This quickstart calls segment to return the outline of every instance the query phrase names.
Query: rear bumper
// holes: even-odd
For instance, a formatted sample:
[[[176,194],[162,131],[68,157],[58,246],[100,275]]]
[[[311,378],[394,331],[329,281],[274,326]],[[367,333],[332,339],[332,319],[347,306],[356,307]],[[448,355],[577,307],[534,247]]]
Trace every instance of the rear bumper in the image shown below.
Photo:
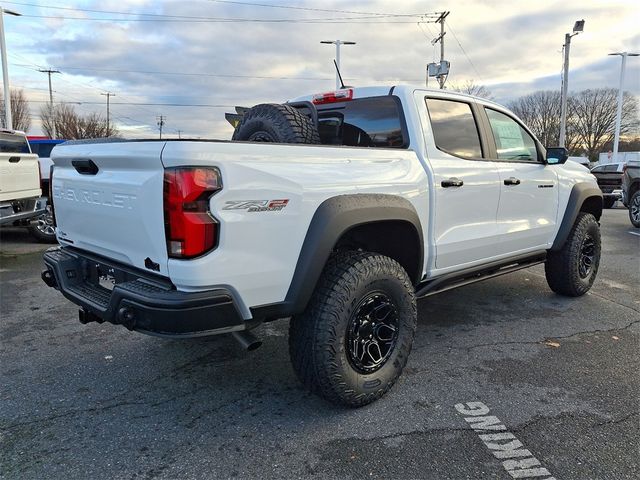
[[[0,225],[9,224],[22,220],[27,220],[46,213],[47,198],[43,197],[36,197],[32,198],[22,199],[9,202],[0,202]]]
[[[80,322],[87,323],[92,321],[119,324],[129,329],[155,335],[181,338],[220,334],[243,330],[248,326],[236,307],[231,293],[223,288],[191,293],[177,291],[167,279],[154,275],[67,247],[55,247],[46,251],[43,258],[46,268],[42,273],[42,279],[48,285],[57,289],[68,299],[80,307]],[[113,289],[105,288],[104,284],[111,282]]]

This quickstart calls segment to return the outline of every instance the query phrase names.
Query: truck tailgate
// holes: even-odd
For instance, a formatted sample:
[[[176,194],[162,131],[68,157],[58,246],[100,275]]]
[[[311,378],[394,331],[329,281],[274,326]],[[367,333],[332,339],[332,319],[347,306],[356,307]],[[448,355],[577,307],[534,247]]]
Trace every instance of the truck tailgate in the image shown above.
[[[37,155],[25,153],[10,153],[0,152],[0,201],[7,201],[41,196],[40,181]]]
[[[54,152],[53,160],[55,165],[52,185],[58,237],[62,245],[70,245],[129,265],[167,275],[167,256],[164,225],[163,202],[163,185],[164,171],[160,156],[165,142],[151,141],[128,142],[91,143],[57,146]]]

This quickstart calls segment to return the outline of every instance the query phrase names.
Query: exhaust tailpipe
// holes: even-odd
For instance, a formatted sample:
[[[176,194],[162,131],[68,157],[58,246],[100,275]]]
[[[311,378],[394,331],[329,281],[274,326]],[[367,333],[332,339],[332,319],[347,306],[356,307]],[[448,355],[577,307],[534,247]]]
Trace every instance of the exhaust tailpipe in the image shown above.
[[[262,341],[257,338],[254,334],[247,330],[240,331],[235,331],[231,333],[233,337],[240,345],[244,349],[248,351],[252,351],[258,348],[262,345]]]

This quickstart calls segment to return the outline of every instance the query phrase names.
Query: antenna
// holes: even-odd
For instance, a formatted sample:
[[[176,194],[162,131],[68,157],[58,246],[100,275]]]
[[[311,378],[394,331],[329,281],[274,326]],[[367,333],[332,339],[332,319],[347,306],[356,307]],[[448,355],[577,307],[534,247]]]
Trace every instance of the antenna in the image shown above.
[[[340,71],[337,63],[335,59],[333,60],[335,66],[337,75],[339,79],[340,85],[340,89],[344,89],[345,87]]]

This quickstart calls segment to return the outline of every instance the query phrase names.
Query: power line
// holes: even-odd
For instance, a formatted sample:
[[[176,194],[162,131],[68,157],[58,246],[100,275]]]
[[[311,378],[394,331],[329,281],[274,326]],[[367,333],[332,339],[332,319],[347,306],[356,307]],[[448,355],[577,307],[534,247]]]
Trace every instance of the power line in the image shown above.
[[[48,19],[109,22],[148,22],[171,23],[240,23],[282,24],[284,23],[297,24],[411,24],[416,23],[412,20],[369,20],[364,17],[346,17],[339,19],[251,19],[230,18],[212,19],[198,19],[190,20],[175,18],[158,19],[138,18],[105,18],[56,16],[44,15],[22,14],[23,17]]]
[[[473,69],[480,80],[484,83],[484,81],[480,73],[473,63],[465,50],[462,45],[457,36],[453,30],[449,22],[447,22],[447,25],[462,52]]]
[[[269,4],[237,1],[225,0],[208,0],[217,3],[231,4],[249,6],[270,7],[268,8],[288,9],[319,12],[342,13],[364,15],[382,15],[405,16],[420,16],[424,14],[390,14],[370,12],[365,12],[341,10],[294,6]],[[4,2],[8,4],[12,2]]]
[[[130,102],[111,102],[110,105],[146,106],[181,107],[194,107],[217,108],[234,108],[236,105],[210,104],[199,104],[195,103],[191,104],[183,103],[164,103]],[[82,101],[78,102],[75,102],[81,105],[104,105],[104,102],[90,101]],[[50,103],[47,101],[31,100],[30,103]]]
[[[7,3],[16,5],[27,6],[49,9],[80,12],[136,16],[155,17],[159,18],[176,19],[209,20],[238,20],[233,18],[217,17],[206,17],[182,15],[176,15],[152,13],[140,12],[128,12],[108,10],[89,9],[85,8],[44,5],[26,2],[6,1],[2,3]],[[280,8],[311,11],[335,13],[343,13],[370,16],[368,17],[354,17],[358,18],[404,17],[415,17],[425,15],[421,13],[415,14],[373,13],[375,12],[358,12],[338,10],[313,8],[253,3],[235,2],[225,2],[221,1],[217,3],[229,3],[241,5]],[[313,19],[316,20],[324,20],[322,19]]]
[[[256,76],[248,75],[226,74],[214,74],[190,72],[151,71],[139,70],[112,69],[106,68],[82,67],[59,66],[58,68],[65,70],[73,70],[96,71],[118,73],[135,73],[155,75],[197,76],[208,77],[233,78],[264,79],[293,80],[315,81],[326,80],[331,80],[331,78],[317,77],[293,77],[271,76]],[[14,64],[18,66],[23,66],[25,65]]]

